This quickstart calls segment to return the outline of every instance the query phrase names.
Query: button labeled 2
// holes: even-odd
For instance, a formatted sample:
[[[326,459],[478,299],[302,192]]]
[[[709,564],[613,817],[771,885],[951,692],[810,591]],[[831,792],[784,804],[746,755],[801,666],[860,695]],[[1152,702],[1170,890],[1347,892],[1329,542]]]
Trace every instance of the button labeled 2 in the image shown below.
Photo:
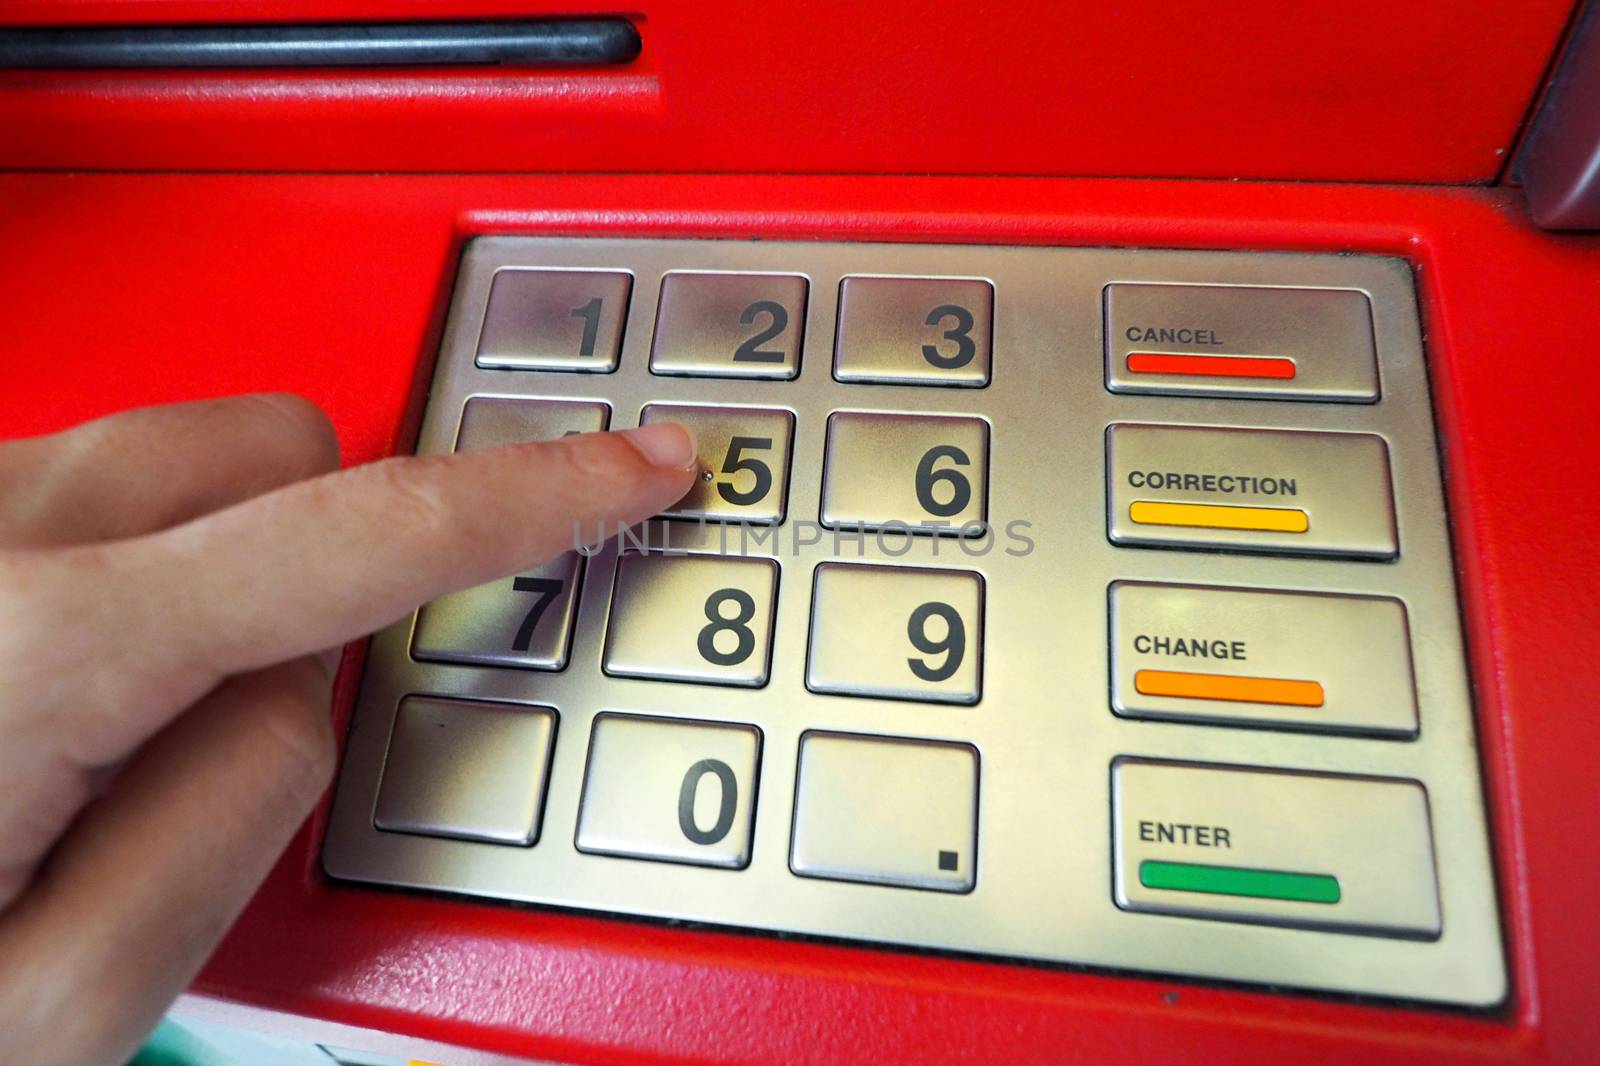
[[[822,524],[828,528],[876,530],[894,528],[959,535],[986,521],[987,514],[988,426],[984,420],[970,417],[928,416],[838,411],[829,417],[821,513]]]
[[[798,375],[806,311],[807,280],[799,275],[694,273],[673,271],[663,278],[650,366],[659,375],[791,379]]]
[[[596,717],[592,731],[575,844],[581,852],[737,869],[749,865],[760,743],[759,731],[749,726],[604,713]]]
[[[816,567],[806,684],[814,692],[965,704],[977,703],[980,697],[983,638],[983,580],[976,572],[825,562]]]
[[[777,564],[770,559],[714,556],[678,556],[626,553],[619,558],[603,665],[607,675],[755,687],[768,681],[772,625],[777,588]]]

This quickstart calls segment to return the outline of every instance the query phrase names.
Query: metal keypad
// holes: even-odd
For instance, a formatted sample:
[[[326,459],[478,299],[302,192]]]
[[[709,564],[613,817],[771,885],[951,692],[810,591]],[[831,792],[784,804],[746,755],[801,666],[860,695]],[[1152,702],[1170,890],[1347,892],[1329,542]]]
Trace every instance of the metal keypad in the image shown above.
[[[927,949],[1476,1006],[1498,1003],[1508,992],[1440,471],[1412,277],[1404,262],[1364,256],[792,242],[483,238],[467,244],[416,450],[437,453],[676,418],[696,430],[703,476],[666,514],[543,568],[442,598],[372,638],[322,859],[332,877],[525,902]]]

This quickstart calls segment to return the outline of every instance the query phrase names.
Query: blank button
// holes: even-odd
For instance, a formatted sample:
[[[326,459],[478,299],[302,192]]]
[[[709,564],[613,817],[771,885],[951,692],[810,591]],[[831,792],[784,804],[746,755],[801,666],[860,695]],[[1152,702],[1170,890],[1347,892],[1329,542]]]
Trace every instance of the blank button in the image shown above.
[[[555,724],[555,711],[546,707],[412,696],[402,700],[397,711],[376,803],[374,824],[381,830],[517,845],[532,845],[538,839]]]
[[[792,871],[801,876],[951,892],[969,892],[975,883],[978,760],[976,751],[968,745],[816,732],[802,736],[790,863]]]

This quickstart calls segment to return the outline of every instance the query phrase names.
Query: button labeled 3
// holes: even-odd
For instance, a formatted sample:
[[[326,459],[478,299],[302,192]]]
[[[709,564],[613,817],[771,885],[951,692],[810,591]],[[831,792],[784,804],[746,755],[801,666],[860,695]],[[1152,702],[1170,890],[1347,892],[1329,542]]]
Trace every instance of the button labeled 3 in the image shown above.
[[[1119,582],[1110,587],[1113,707],[1119,716],[1232,722],[1410,737],[1417,732],[1417,707],[1405,608],[1398,599]]]
[[[596,717],[593,726],[575,844],[583,852],[728,868],[743,868],[749,864],[760,738],[754,727],[604,713]]]
[[[495,369],[533,369],[609,373],[617,368],[632,279],[629,273],[614,271],[505,268],[494,274],[475,360],[479,367]]]
[[[829,528],[877,530],[900,527],[915,531],[956,534],[987,520],[988,426],[984,420],[970,417],[924,416],[838,411],[829,416],[821,513],[822,524]]]
[[[976,572],[824,562],[816,567],[806,684],[814,692],[971,704],[980,699],[983,622],[983,580]]]
[[[687,495],[662,514],[667,517],[774,524],[782,521],[785,511],[794,417],[788,410],[649,404],[641,411],[641,426],[671,419],[689,427],[696,437],[703,475]]]
[[[755,687],[767,683],[778,565],[770,559],[628,553],[619,557],[603,667],[608,675]]]
[[[650,365],[652,372],[662,375],[791,379],[798,375],[806,311],[807,280],[799,275],[692,273],[674,271],[663,277]]]
[[[1398,553],[1387,449],[1382,438],[1373,434],[1116,424],[1107,431],[1109,535],[1113,543],[1313,554],[1389,559]]]
[[[498,703],[414,696],[403,699],[397,709],[374,811],[374,824],[381,830],[526,846],[535,843],[539,836],[556,716],[551,708]]]
[[[967,745],[808,731],[801,740],[790,862],[792,871],[801,876],[954,892],[969,892],[975,885],[978,763],[976,751]]]
[[[1438,937],[1441,926],[1427,795],[1415,781],[1218,767],[1120,758],[1112,765],[1116,903],[1125,909],[1262,923],[1425,938]]]
[[[990,378],[993,287],[984,280],[943,278],[846,277],[841,283],[834,375],[838,381],[849,382],[982,387]]]

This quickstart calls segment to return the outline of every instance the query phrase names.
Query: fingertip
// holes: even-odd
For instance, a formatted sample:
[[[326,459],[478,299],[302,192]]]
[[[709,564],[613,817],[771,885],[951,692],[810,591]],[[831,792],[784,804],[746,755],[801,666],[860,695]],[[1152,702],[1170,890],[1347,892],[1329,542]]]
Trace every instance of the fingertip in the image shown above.
[[[698,466],[697,444],[691,431],[681,423],[666,421],[616,432],[618,436],[629,444],[652,466],[677,472],[693,470]]]

